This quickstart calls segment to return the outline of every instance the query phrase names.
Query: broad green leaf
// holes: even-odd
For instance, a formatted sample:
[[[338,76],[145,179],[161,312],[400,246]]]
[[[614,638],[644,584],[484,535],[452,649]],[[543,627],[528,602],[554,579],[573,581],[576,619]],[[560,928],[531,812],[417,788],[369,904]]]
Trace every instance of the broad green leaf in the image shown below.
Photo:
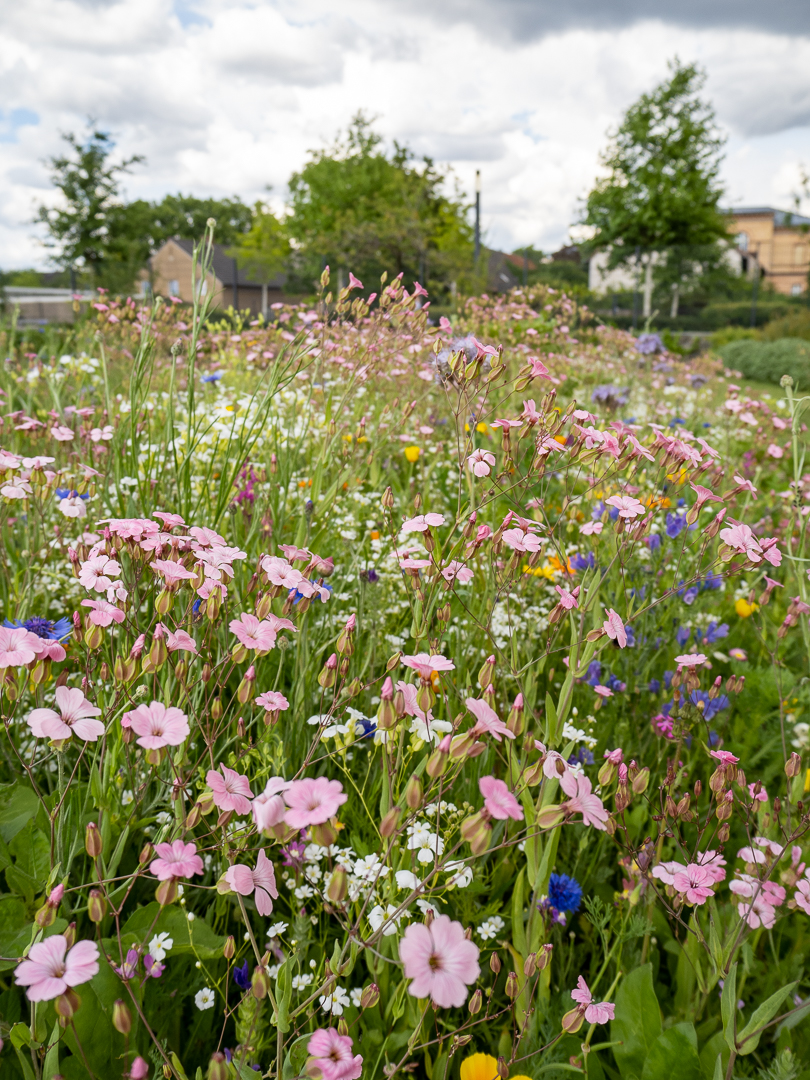
[[[512,926],[513,944],[525,961],[528,954],[528,950],[523,919],[523,894],[525,874],[525,869],[521,868],[514,886],[512,898]]]
[[[634,1077],[641,1080],[645,1060],[650,1049],[660,1035],[662,1028],[660,1010],[652,980],[652,965],[648,963],[634,970],[620,982],[616,998],[615,1018],[611,1023],[611,1040],[621,1043],[614,1048],[614,1056],[623,1077]]]
[[[0,836],[8,844],[25,826],[36,813],[40,806],[39,800],[32,789],[18,782],[12,784],[0,785]]]
[[[59,1042],[62,1030],[57,1020],[54,1026],[49,1041],[50,1047],[46,1055],[43,1067],[43,1080],[53,1080],[54,1076],[59,1075]]]
[[[156,901],[134,911],[122,928],[122,937],[130,937],[130,941],[125,941],[125,947],[143,940],[148,933],[150,941],[153,935],[166,931],[173,938],[172,954],[192,953],[203,959],[219,959],[226,939],[217,935],[202,919],[198,918],[189,923],[185,911],[178,906],[170,906],[163,909],[158,918],[153,930],[150,929],[160,908]]]
[[[701,1066],[697,1050],[697,1038],[693,1024],[685,1021],[662,1032],[649,1049],[642,1071],[642,1080],[702,1080]]]
[[[700,1052],[701,1067],[705,1080],[715,1080],[718,1060],[720,1061],[721,1079],[725,1076],[725,1071],[728,1061],[730,1050],[726,1043],[724,1033],[718,1030],[708,1041]]]
[[[775,1031],[774,1038],[778,1039],[783,1030],[788,1030],[793,1028],[810,1014],[810,1001],[792,1011],[778,1026]]]
[[[27,1024],[21,1022],[13,1025],[10,1032],[9,1038],[14,1046],[20,1048],[29,1046],[31,1042],[31,1033]]]
[[[546,717],[545,739],[547,748],[551,748],[555,745],[557,736],[557,714],[555,705],[549,693],[547,691],[545,703]]]
[[[737,1038],[738,1054],[745,1055],[752,1053],[758,1047],[762,1032],[761,1029],[775,1017],[784,1002],[795,989],[798,983],[794,982],[781,988],[757,1008],[746,1025],[738,1034]]]
[[[737,979],[737,964],[735,963],[731,968],[724,982],[721,998],[721,1012],[724,1037],[730,1051],[735,1051],[735,1028],[737,1005],[736,987]]]

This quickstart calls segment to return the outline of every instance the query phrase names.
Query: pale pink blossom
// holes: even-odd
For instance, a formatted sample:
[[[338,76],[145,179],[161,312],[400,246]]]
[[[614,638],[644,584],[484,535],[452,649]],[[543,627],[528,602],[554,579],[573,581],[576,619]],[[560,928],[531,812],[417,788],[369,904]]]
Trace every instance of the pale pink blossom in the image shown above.
[[[803,878],[797,884],[793,899],[796,903],[806,914],[810,915],[810,880]]]
[[[580,535],[599,535],[603,531],[604,525],[602,521],[590,521],[579,527]]]
[[[231,631],[245,648],[254,649],[261,654],[267,652],[275,647],[277,632],[270,620],[259,620],[256,616],[243,612],[239,618],[230,621],[229,626]]]
[[[179,514],[168,512],[155,511],[153,516],[160,519],[164,523],[164,527],[170,530],[173,528],[183,526],[185,523],[184,518]]]
[[[445,1008],[462,1006],[468,998],[467,987],[476,981],[480,974],[478,947],[466,938],[462,924],[452,920],[446,915],[439,915],[428,928],[424,923],[410,923],[399,943],[399,954],[404,966],[404,976],[412,981],[407,990],[416,998],[430,997],[436,1006]]]
[[[120,574],[121,570],[119,563],[106,555],[102,554],[91,557],[80,566],[79,581],[84,587],[99,592],[103,592],[113,587],[113,578],[117,578]]]
[[[700,511],[705,503],[709,501],[722,502],[722,498],[714,494],[711,490],[690,481],[690,485],[697,495],[697,499],[694,508]]]
[[[517,800],[504,781],[491,776],[486,776],[479,779],[479,789],[484,799],[486,811],[495,819],[504,820],[511,818],[518,821],[524,819],[524,812]]]
[[[540,550],[540,539],[533,533],[527,530],[520,528],[511,528],[504,531],[502,535],[502,539],[505,544],[512,549],[520,553],[531,552],[536,552]]]
[[[695,860],[706,872],[708,876],[708,880],[713,884],[718,884],[725,880],[726,872],[724,868],[726,862],[721,853],[713,850],[708,850],[697,855]]]
[[[320,1080],[357,1080],[361,1076],[363,1059],[362,1055],[352,1055],[353,1043],[351,1037],[340,1035],[335,1028],[316,1030],[311,1036],[307,1045],[308,1058],[306,1064],[306,1073]]]
[[[351,290],[356,288],[363,289],[364,287],[362,282],[350,271],[349,274],[349,282],[348,289]]]
[[[748,902],[742,901],[738,903],[738,913],[746,922],[751,929],[757,929],[761,927],[769,929],[774,926],[776,913],[775,908],[768,902],[763,894],[759,894]]]
[[[283,794],[288,808],[285,820],[292,828],[301,829],[326,822],[337,814],[339,807],[346,802],[348,797],[344,792],[340,781],[330,780],[325,777],[320,777],[293,781]]]
[[[185,630],[179,629],[173,631],[163,624],[159,624],[166,635],[166,643],[169,652],[184,651],[197,655],[198,651],[194,640]]]
[[[399,558],[399,565],[402,570],[411,571],[426,569],[431,565],[430,560],[424,559],[414,559],[410,557]]]
[[[214,803],[221,811],[233,811],[240,815],[250,814],[253,795],[247,778],[221,763],[222,775],[214,770],[209,770],[206,775],[206,781],[213,794]]]
[[[710,876],[706,868],[695,863],[690,863],[686,868],[678,871],[673,876],[673,885],[677,892],[682,893],[689,904],[703,905],[713,894],[711,886]]]
[[[92,624],[101,627],[108,627],[111,623],[122,624],[125,618],[125,612],[114,605],[104,600],[93,601],[89,600],[83,600],[80,605],[91,609],[87,619]]]
[[[559,603],[565,610],[571,610],[578,607],[578,596],[581,588],[577,587],[571,592],[556,584],[555,588],[559,595]]]
[[[455,666],[453,661],[439,654],[432,655],[421,653],[413,656],[402,656],[401,661],[403,665],[416,671],[420,678],[425,681],[429,680],[433,671],[437,672],[454,670]]]
[[[507,727],[487,702],[482,699],[467,698],[465,702],[467,708],[476,719],[476,723],[469,733],[476,737],[486,734],[491,734],[496,741],[501,742],[501,736],[505,736],[510,739],[514,739],[515,735]]]
[[[256,704],[268,711],[282,711],[289,708],[289,702],[282,692],[274,691],[267,691],[255,698]]]
[[[585,825],[591,825],[599,830],[604,830],[609,815],[598,796],[592,793],[592,787],[590,779],[582,772],[573,773],[568,771],[559,778],[560,787],[570,798],[562,804],[567,813],[571,814],[579,812]]]
[[[66,656],[66,651],[58,640],[41,638],[42,645],[38,657],[41,660],[48,660],[56,662],[60,662],[64,660]]]
[[[614,495],[606,499],[605,503],[618,509],[620,518],[631,520],[644,514],[644,506],[642,502],[635,497]]]
[[[762,547],[749,526],[741,523],[733,523],[720,531],[720,539],[737,553],[744,555],[753,563],[759,563],[762,559]]]
[[[452,560],[441,572],[446,581],[451,582],[456,581],[460,584],[466,584],[473,578],[474,574],[473,570],[457,560]]]
[[[272,584],[285,589],[295,589],[303,579],[303,575],[300,570],[293,568],[287,560],[276,556],[265,556],[261,562],[262,569]]]
[[[56,425],[50,430],[51,437],[61,442],[70,441],[74,438],[74,434],[73,430],[65,425]]]
[[[268,781],[264,790],[253,800],[252,811],[254,822],[260,832],[265,832],[284,821],[287,809],[282,794],[290,787],[290,783],[279,777],[271,777]]]
[[[57,934],[38,942],[31,947],[27,958],[20,963],[15,971],[15,981],[17,985],[26,987],[26,996],[31,1002],[49,1001],[61,996],[69,989],[87,982],[94,978],[99,972],[99,949],[95,942],[87,940],[79,941],[69,949],[66,936]]]
[[[785,452],[784,449],[777,444],[772,442],[767,448],[766,453],[771,457],[778,460],[782,458]]]
[[[410,519],[405,520],[400,528],[400,533],[409,534],[415,532],[425,533],[429,528],[439,527],[445,524],[445,519],[442,514],[434,513],[429,513],[424,515],[418,515]]]
[[[203,861],[197,852],[196,845],[192,842],[186,843],[182,840],[178,839],[171,843],[167,842],[156,844],[155,851],[158,857],[150,863],[150,872],[161,881],[176,878],[188,878],[205,873]]]
[[[243,864],[233,864],[225,874],[225,879],[234,891],[243,896],[255,894],[255,902],[258,913],[263,916],[269,916],[273,910],[272,900],[278,898],[275,876],[273,865],[268,859],[263,849],[259,849],[255,871]]]
[[[22,627],[16,628],[0,627],[0,669],[19,666],[32,663],[41,652],[43,639]]]
[[[616,641],[620,648],[625,648],[627,644],[627,636],[625,626],[620,616],[612,609],[607,609],[607,618],[603,624],[603,629],[609,638]]]
[[[694,668],[700,666],[706,662],[707,658],[705,654],[699,653],[689,653],[680,655],[675,657],[676,664],[689,668]]]
[[[676,861],[668,861],[657,864],[651,871],[651,875],[656,879],[662,881],[665,885],[674,886],[675,875],[683,872],[687,869],[684,865]]]
[[[313,557],[311,552],[307,549],[294,545],[281,544],[280,548],[284,555],[285,559],[291,563],[297,561],[306,561]]]
[[[599,696],[606,699],[615,695],[610,688],[600,684],[597,684],[594,688],[594,692]]]
[[[748,784],[748,792],[751,799],[757,802],[767,802],[768,798],[767,792],[764,786],[760,784],[760,790],[756,793],[756,784],[752,782]]]
[[[531,378],[540,378],[551,379],[548,368],[539,358],[529,356],[527,359],[531,365],[531,368],[529,374]]]
[[[89,435],[92,442],[97,443],[103,440],[106,441],[112,440],[114,436],[114,430],[112,425],[105,425],[103,428],[95,427],[90,430]]]
[[[74,733],[85,742],[95,742],[105,731],[104,723],[92,718],[101,715],[101,710],[90,703],[85,697],[82,689],[57,686],[55,692],[55,702],[58,712],[48,708],[38,708],[33,710],[28,718],[28,724],[36,737],[45,737],[55,740],[69,739]]]
[[[728,765],[737,764],[740,759],[728,751],[722,750],[710,750],[710,756],[718,761],[723,765]],[[684,657],[678,657],[675,662],[683,662]],[[701,663],[707,659],[700,654],[697,654],[702,657]]]
[[[125,714],[129,721],[129,726],[139,737],[136,742],[145,749],[156,750],[164,747],[181,745],[188,736],[190,732],[187,716],[177,707],[167,707],[155,699],[150,705],[143,704]]]
[[[594,1003],[591,993],[583,977],[579,975],[577,989],[571,991],[571,997],[580,1007],[584,1007],[584,1018],[587,1023],[602,1024],[614,1019],[615,1005],[608,1002]]]
[[[492,452],[479,448],[473,451],[467,458],[467,464],[472,470],[475,476],[480,478],[489,476],[496,463],[495,455]]]
[[[196,543],[201,548],[226,545],[226,540],[212,529],[205,527],[195,527],[189,528],[189,535]]]
[[[154,573],[162,576],[167,587],[178,585],[184,580],[192,580],[196,578],[197,574],[187,569],[182,563],[170,560],[154,559],[150,565]]]

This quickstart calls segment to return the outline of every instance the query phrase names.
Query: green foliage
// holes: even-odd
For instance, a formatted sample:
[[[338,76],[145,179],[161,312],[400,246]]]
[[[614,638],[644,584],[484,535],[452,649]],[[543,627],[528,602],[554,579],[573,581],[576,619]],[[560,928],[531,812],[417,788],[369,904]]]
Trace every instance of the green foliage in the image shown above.
[[[763,328],[762,333],[763,340],[773,341],[782,338],[801,338],[810,341],[810,308],[797,306],[778,318],[773,319]]]
[[[802,338],[784,338],[774,341],[761,341],[746,339],[733,341],[723,346],[718,350],[725,364],[730,368],[741,372],[743,376],[762,382],[768,382],[778,385],[784,374],[792,376],[798,389],[805,390],[810,386],[810,344]]]
[[[285,270],[291,249],[286,227],[265,203],[257,201],[254,206],[250,229],[239,236],[231,253],[237,258],[240,266],[260,281],[268,281]]]
[[[615,1017],[611,1024],[611,1040],[619,1044],[614,1049],[614,1055],[623,1078],[642,1080],[646,1059],[662,1032],[660,1009],[653,984],[652,964],[645,964],[628,974],[621,982],[616,997]]]

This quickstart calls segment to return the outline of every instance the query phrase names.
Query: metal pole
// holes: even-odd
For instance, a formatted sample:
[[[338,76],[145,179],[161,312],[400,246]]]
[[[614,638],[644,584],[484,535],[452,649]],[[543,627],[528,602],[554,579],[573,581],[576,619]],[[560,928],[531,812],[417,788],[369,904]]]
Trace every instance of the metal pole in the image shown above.
[[[237,260],[234,256],[233,261],[233,306],[235,310],[238,310],[238,306],[239,302],[238,297],[238,271]]]
[[[480,220],[481,198],[481,183],[480,170],[476,170],[475,187],[475,223],[474,254],[475,264],[477,269],[480,253]]]
[[[750,322],[750,327],[755,329],[756,323],[757,307],[758,291],[760,275],[760,267],[757,257],[754,261],[754,274],[752,294],[752,302]]]
[[[635,266],[636,272],[634,278],[634,287],[632,313],[632,328],[635,332],[637,328],[638,312],[638,303],[639,295],[638,291],[639,277],[639,272],[640,246],[636,246],[635,253]]]
[[[525,289],[528,283],[528,255],[527,250],[524,246],[523,257],[523,285]]]

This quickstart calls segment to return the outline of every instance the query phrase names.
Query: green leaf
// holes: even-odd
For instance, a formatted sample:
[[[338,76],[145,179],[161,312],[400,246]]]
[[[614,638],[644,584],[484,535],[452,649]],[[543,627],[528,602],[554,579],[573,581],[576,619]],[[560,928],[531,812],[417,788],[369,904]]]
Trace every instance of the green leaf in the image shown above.
[[[23,1072],[24,1080],[36,1080],[29,1056],[26,1051],[20,1048],[15,1045],[15,1050]]]
[[[721,1012],[724,1037],[730,1051],[735,1051],[735,1027],[737,999],[736,993],[737,973],[737,966],[736,962],[732,966],[724,982],[721,998]]]
[[[708,1041],[700,1052],[700,1058],[701,1066],[705,1080],[715,1080],[719,1061],[720,1075],[720,1080],[724,1080],[725,1072],[728,1062],[730,1051],[722,1031],[717,1031]]]
[[[648,963],[636,969],[621,981],[616,997],[615,1017],[611,1024],[611,1040],[621,1042],[614,1048],[614,1056],[623,1077],[641,1078],[647,1054],[660,1035],[662,1028],[660,1011],[652,980],[652,965]]]
[[[292,990],[292,975],[288,967],[287,960],[279,968],[276,980],[276,990],[275,994],[277,1009],[272,1018],[272,1024],[285,1034],[290,1028],[289,1010]]]
[[[17,782],[12,784],[0,785],[0,836],[8,844],[25,826],[36,813],[40,806],[39,800],[32,789]]]
[[[304,1064],[308,1055],[307,1050],[307,1044],[312,1035],[307,1034],[298,1038],[291,1046],[285,1058],[282,1070],[282,1080],[292,1080],[303,1072]]]
[[[14,1046],[20,1048],[29,1046],[31,1042],[31,1033],[27,1024],[21,1022],[13,1025],[10,1032],[9,1038]]]
[[[43,1080],[52,1080],[53,1077],[59,1074],[59,1042],[61,1034],[61,1029],[58,1020],[55,1024],[49,1040],[51,1045],[46,1055],[43,1067]]]
[[[792,1011],[777,1027],[773,1038],[778,1039],[782,1031],[791,1029],[803,1020],[810,1012],[810,1001]]]
[[[525,872],[525,868],[521,868],[514,886],[512,900],[512,926],[513,944],[524,960],[528,954],[528,949],[523,918],[523,896]]]
[[[784,1002],[795,989],[798,983],[794,982],[781,988],[758,1007],[746,1025],[737,1037],[738,1054],[745,1055],[752,1053],[758,1047],[762,1032],[762,1028],[769,1023],[778,1012]]]
[[[689,1022],[683,1022],[663,1031],[650,1048],[644,1063],[641,1080],[701,1080],[702,1075],[700,1061],[697,1050],[697,1038],[693,1024]]]
[[[205,921],[197,917],[189,924],[185,911],[178,906],[170,906],[163,909],[150,933],[155,917],[161,909],[156,901],[134,911],[122,928],[122,937],[130,936],[134,940],[125,943],[125,948],[136,942],[141,942],[148,933],[150,938],[155,934],[166,932],[173,938],[172,954],[193,954],[202,959],[221,959],[225,938],[215,934]]]
[[[546,720],[545,739],[547,748],[552,748],[556,742],[557,734],[557,714],[555,705],[549,693],[547,691],[545,700]]]

